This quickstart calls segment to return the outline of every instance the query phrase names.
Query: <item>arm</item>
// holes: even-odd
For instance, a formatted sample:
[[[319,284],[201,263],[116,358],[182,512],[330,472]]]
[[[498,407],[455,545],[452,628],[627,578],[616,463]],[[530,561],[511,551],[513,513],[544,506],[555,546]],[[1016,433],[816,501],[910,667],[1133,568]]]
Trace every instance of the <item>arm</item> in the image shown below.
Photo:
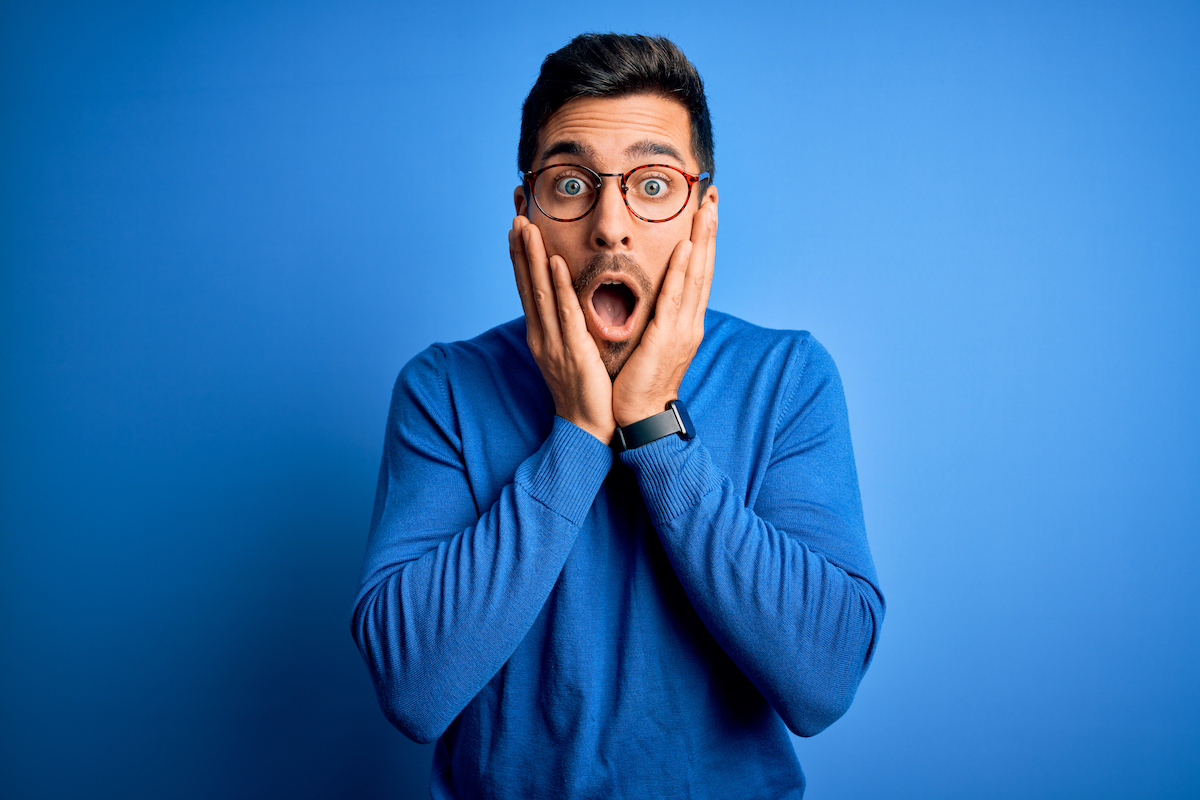
[[[792,398],[776,430],[774,452],[753,508],[745,507],[745,496],[715,467],[704,444],[704,421],[696,420],[700,437],[688,443],[673,435],[620,455],[636,472],[645,502],[670,560],[691,602],[715,639],[769,701],[792,731],[805,737],[821,731],[845,712],[872,657],[884,611],[865,535],[842,390],[831,358],[811,339],[794,357]]]
[[[865,537],[844,400],[836,370],[825,351],[810,340],[802,363],[793,366],[798,382],[792,393],[792,407],[779,422],[771,461],[754,508],[747,508],[729,478],[715,469],[703,442],[704,420],[695,420],[702,435],[686,444],[673,435],[620,455],[636,472],[644,500],[681,583],[712,635],[797,735],[813,735],[829,725],[847,710],[873,652],[884,610]],[[704,335],[704,316],[713,274],[717,217],[715,190],[713,198],[694,217],[690,241],[680,243],[670,264],[650,327],[613,385],[613,408],[616,424],[624,426],[662,411],[674,397]]]
[[[556,415],[548,439],[518,467],[514,480],[489,509],[476,509],[447,395],[442,353],[434,347],[408,364],[398,380],[392,404],[368,551],[351,630],[371,671],[384,714],[409,737],[422,742],[437,738],[505,663],[529,631],[551,591],[613,459],[607,444],[613,431],[610,381],[586,328],[565,262],[560,256],[547,257],[538,229],[519,216],[509,234],[509,248],[527,325],[527,342],[555,404]]]
[[[588,433],[558,417],[543,445],[520,465],[513,480],[489,509],[477,510],[467,480],[460,444],[446,400],[442,352],[432,347],[405,366],[397,382],[390,411],[372,528],[351,631],[371,672],[383,712],[402,732],[420,743],[434,740],[500,669],[531,628],[553,586],[612,461],[611,450]]]

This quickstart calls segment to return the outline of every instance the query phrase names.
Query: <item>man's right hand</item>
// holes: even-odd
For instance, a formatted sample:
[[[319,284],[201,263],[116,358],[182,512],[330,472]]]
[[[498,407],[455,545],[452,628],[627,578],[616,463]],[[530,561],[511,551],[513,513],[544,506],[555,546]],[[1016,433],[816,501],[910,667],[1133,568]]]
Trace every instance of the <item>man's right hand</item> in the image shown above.
[[[527,342],[554,400],[557,415],[587,431],[606,444],[610,444],[616,428],[612,408],[612,384],[595,343],[588,331],[567,265],[561,255],[547,257],[540,231],[525,216],[517,216],[509,233],[509,250],[527,325]]]

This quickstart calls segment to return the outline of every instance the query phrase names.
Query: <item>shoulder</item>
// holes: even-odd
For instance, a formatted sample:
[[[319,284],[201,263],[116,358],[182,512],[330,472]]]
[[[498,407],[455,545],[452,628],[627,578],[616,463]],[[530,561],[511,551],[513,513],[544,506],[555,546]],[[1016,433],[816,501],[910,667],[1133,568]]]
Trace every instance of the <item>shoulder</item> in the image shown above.
[[[518,318],[488,330],[472,339],[450,342],[435,342],[412,358],[401,371],[400,378],[424,380],[437,379],[450,380],[462,377],[463,373],[518,370],[529,365],[536,366],[526,344],[526,332],[524,318]]]
[[[396,396],[408,394],[427,401],[455,404],[464,400],[494,398],[498,394],[518,394],[536,390],[540,385],[540,373],[526,343],[525,320],[521,317],[492,328],[468,340],[434,343],[412,358],[401,371],[396,384]]]
[[[725,313],[708,309],[705,320],[705,338],[697,355],[706,371],[721,373],[732,371],[744,375],[751,373],[768,373],[776,383],[814,380],[819,383],[838,378],[836,365],[826,348],[808,331],[766,328]]]
[[[765,328],[724,313],[710,310],[706,316],[706,336],[686,378],[689,385],[684,397],[704,397],[715,411],[739,420],[744,428],[748,417],[758,417],[766,427],[763,432],[768,440],[777,442],[800,431],[802,439],[846,424],[845,396],[837,368],[827,349],[808,331]]]

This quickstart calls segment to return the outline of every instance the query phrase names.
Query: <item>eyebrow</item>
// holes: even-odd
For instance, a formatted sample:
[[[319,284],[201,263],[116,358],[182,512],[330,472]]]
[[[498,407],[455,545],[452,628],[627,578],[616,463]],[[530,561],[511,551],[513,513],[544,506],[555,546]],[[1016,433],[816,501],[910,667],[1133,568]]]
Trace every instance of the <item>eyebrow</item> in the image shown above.
[[[588,159],[595,163],[596,155],[594,149],[587,145],[573,140],[560,140],[550,144],[541,155],[541,165],[545,166],[552,157],[559,155],[566,155]],[[631,158],[654,156],[667,156],[676,160],[681,164],[686,163],[679,151],[671,145],[651,140],[643,140],[630,145],[625,151],[626,157]]]
[[[567,155],[585,158],[595,161],[595,152],[591,147],[572,140],[560,140],[549,145],[542,154],[541,159],[542,167],[546,164],[551,157],[558,155]]]
[[[679,151],[670,145],[650,140],[642,140],[632,145],[625,151],[627,156],[631,157],[638,156],[657,156],[664,155],[673,158],[681,164],[686,163]]]

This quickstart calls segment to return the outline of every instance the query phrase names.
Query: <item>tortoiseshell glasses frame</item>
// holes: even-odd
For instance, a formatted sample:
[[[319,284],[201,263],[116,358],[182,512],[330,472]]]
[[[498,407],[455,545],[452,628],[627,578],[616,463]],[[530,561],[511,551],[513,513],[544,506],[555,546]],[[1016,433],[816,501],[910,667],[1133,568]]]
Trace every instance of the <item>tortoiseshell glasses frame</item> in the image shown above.
[[[558,163],[546,166],[539,170],[521,173],[520,177],[537,207],[549,219],[561,222],[573,222],[587,217],[595,208],[598,203],[604,177],[619,177],[619,186],[623,200],[628,210],[634,217],[650,223],[668,222],[681,214],[688,205],[694,185],[709,178],[711,173],[704,172],[694,176],[675,166],[662,164],[646,164],[638,166],[624,173],[600,173],[578,164]],[[682,176],[686,180],[688,189],[687,195],[680,207],[671,215],[662,219],[651,219],[636,212],[630,204],[628,194],[628,179],[639,171],[653,168],[670,170]],[[593,178],[594,195],[590,206],[580,215],[570,218],[556,217],[546,211],[538,200],[535,188],[538,177],[548,171],[560,167],[570,167],[585,172]]]

